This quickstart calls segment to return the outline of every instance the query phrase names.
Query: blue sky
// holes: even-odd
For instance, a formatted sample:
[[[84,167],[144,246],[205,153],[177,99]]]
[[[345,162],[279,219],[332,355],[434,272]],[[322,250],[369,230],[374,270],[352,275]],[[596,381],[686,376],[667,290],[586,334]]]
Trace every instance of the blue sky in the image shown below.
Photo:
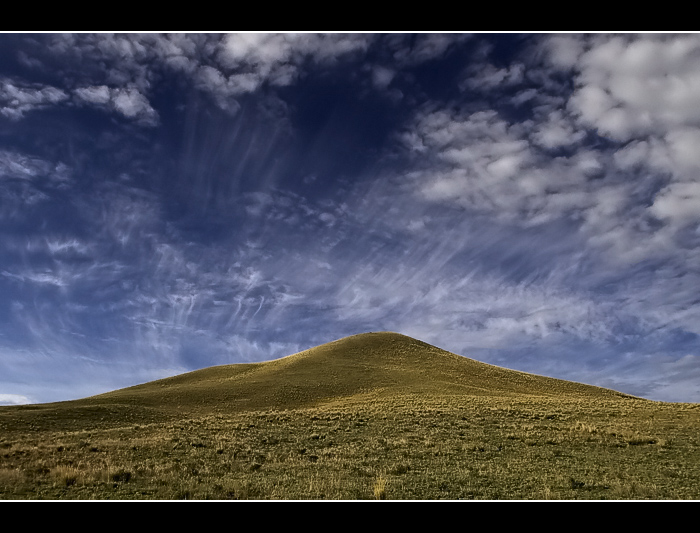
[[[394,330],[490,364],[602,386],[657,400],[700,402],[700,65],[700,36],[665,34],[298,34],[0,34],[0,405],[73,399],[213,365],[270,360],[358,332]]]

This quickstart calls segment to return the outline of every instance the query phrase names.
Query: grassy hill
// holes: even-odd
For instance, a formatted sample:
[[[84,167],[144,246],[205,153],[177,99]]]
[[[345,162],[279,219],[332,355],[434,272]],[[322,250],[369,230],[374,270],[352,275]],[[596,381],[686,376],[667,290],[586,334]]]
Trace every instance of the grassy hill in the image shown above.
[[[71,402],[0,408],[0,498],[253,498],[257,499],[456,498],[700,498],[700,453],[697,446],[700,412],[697,405],[652,402],[596,387],[508,370],[465,358],[403,335],[385,332],[355,335],[270,362],[213,367]]]
[[[284,408],[319,405],[332,401],[347,401],[358,395],[388,397],[406,393],[436,395],[520,396],[525,395],[549,396],[624,397],[620,393],[591,386],[504,369],[460,356],[397,333],[382,332],[355,335],[270,362],[213,367],[101,395],[87,400],[92,404],[129,403],[154,407],[173,406],[178,410],[204,410],[222,406],[238,409]]]

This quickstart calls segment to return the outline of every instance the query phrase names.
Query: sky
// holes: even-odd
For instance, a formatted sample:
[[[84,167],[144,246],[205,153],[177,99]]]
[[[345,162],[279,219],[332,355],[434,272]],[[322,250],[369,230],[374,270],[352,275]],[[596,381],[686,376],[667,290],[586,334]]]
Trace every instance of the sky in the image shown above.
[[[310,34],[4,34],[0,34],[0,405],[70,400],[215,365],[272,360],[349,335],[371,331],[396,331],[485,363],[606,387],[655,400],[700,403],[700,34]]]

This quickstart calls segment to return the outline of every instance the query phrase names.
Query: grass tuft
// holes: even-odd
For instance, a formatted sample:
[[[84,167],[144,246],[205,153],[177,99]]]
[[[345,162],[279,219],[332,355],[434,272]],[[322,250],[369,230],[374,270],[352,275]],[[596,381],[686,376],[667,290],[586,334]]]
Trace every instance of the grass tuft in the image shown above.
[[[373,486],[373,490],[374,496],[376,500],[386,500],[387,479],[381,476],[376,479]]]

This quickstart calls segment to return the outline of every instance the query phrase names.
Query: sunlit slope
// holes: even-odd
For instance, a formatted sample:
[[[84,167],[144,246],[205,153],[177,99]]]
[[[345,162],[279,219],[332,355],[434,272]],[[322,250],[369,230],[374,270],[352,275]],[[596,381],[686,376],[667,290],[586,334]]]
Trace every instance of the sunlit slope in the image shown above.
[[[287,409],[335,404],[339,406],[409,396],[427,400],[450,396],[469,402],[469,397],[533,397],[623,399],[626,395],[606,389],[504,369],[460,356],[397,333],[384,332],[355,335],[280,359],[263,363],[227,365],[208,368],[79,400],[46,404],[0,407],[0,429],[67,430],[88,427],[112,427],[127,424],[157,423],[169,419],[198,414],[224,414],[254,410]]]
[[[533,395],[556,396],[560,395],[622,397],[620,393],[586,385],[509,370],[468,359],[406,336],[395,333],[382,332],[355,335],[270,362],[213,367],[105,394],[88,399],[92,403],[126,403],[163,408],[183,409],[213,407],[224,409],[288,408],[350,398],[356,395],[384,396],[408,393],[420,393],[432,395]]]

